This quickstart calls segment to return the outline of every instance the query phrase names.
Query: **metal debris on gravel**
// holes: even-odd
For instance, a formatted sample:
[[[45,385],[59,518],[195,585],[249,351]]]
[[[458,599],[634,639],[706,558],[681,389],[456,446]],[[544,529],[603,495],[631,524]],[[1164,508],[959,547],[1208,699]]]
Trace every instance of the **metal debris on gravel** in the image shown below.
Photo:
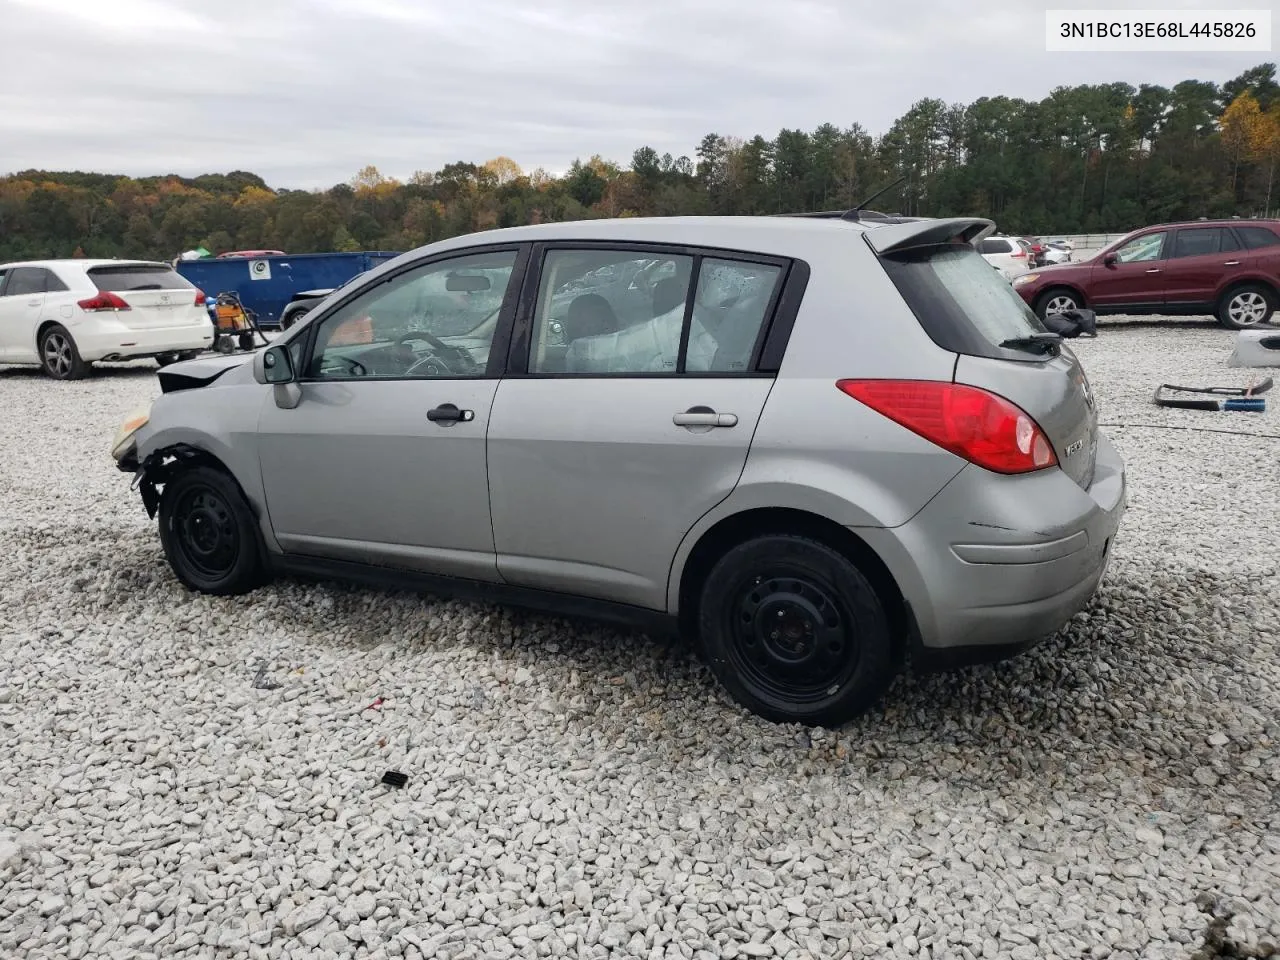
[[[1280,442],[1160,426],[1280,434],[1275,399],[1264,414],[1158,410],[1149,401],[1155,383],[1248,384],[1251,371],[1225,368],[1234,334],[1196,323],[1104,324],[1097,341],[1074,341],[1131,474],[1130,509],[1099,599],[1058,636],[1008,664],[897,682],[882,708],[840,731],[768,725],[733,706],[685,649],[587,624],[414,595],[287,581],[234,600],[189,595],[172,577],[137,496],[106,455],[121,413],[158,393],[152,365],[106,367],[84,382],[54,383],[26,370],[0,369],[0,957],[149,957],[502,958],[519,956],[1176,958],[1267,955],[1280,940],[1280,603]],[[378,783],[386,769],[410,775],[399,791]]]

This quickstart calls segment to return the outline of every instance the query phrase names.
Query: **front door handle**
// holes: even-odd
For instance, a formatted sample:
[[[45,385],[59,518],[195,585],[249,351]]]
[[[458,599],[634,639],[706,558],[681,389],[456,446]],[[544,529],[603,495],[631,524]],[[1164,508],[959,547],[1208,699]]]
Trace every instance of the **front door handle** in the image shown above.
[[[1228,261],[1224,263],[1224,265],[1231,266],[1239,265],[1240,262],[1234,260],[1232,261]]]
[[[675,414],[673,420],[674,425],[689,427],[734,427],[738,421],[737,415],[730,413],[718,413],[708,407],[694,407],[687,411]]]
[[[474,420],[474,411],[458,408],[455,404],[447,403],[438,406],[428,411],[427,416],[429,421],[440,423],[469,422]]]
[[[1161,272],[1159,268],[1146,269],[1146,273],[1153,274]]]

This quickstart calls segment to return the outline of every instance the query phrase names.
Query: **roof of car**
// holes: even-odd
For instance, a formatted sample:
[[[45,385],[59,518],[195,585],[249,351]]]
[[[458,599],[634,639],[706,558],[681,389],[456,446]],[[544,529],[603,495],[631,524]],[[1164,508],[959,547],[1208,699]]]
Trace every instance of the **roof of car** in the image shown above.
[[[840,232],[866,234],[876,249],[883,249],[906,237],[929,234],[961,226],[967,229],[979,224],[986,225],[991,221],[966,218],[924,219],[907,222],[869,220],[858,222],[833,218],[785,216],[707,216],[610,218],[548,223],[496,229],[450,238],[410,252],[414,254],[429,249],[442,251],[477,245],[532,241],[600,241],[671,243],[726,249],[772,251],[785,256],[789,240],[810,243]]]
[[[1280,223],[1277,218],[1247,217],[1249,218],[1212,218],[1151,224],[1140,229],[1190,227],[1204,227],[1238,225],[1274,225]]]

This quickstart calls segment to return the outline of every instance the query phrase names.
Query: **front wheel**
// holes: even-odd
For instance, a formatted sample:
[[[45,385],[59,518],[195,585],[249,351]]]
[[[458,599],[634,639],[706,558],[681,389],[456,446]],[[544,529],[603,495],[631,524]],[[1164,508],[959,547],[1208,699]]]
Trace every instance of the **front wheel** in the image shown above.
[[[839,552],[817,541],[787,534],[757,537],[729,550],[710,571],[700,594],[699,633],[711,669],[735,700],[766,720],[835,727],[845,723],[874,706],[897,673],[891,627],[876,590],[856,566]]]
[[[289,329],[306,315],[308,311],[306,307],[301,307],[288,310],[282,315],[280,322],[280,329],[283,331]]]
[[[207,594],[222,595],[243,593],[261,584],[264,572],[256,521],[248,503],[233,480],[222,471],[206,466],[196,466],[184,470],[167,482],[160,505],[159,518],[160,537],[166,557],[175,574],[190,589]]]
[[[1274,312],[1275,308],[1274,296],[1268,289],[1259,285],[1249,285],[1236,288],[1228,292],[1219,304],[1218,315],[1219,322],[1225,327],[1237,330],[1248,329],[1266,324]]]
[[[1080,309],[1083,305],[1079,296],[1070,290],[1060,288],[1049,291],[1040,298],[1037,312],[1042,321],[1049,315],[1060,314]]]

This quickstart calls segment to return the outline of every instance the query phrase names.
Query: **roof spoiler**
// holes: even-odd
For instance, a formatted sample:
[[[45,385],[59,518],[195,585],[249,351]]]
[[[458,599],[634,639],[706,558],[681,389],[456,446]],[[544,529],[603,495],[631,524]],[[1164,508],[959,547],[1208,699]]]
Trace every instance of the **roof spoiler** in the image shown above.
[[[956,217],[887,224],[866,231],[864,236],[875,252],[881,255],[904,248],[944,243],[956,239],[971,243],[990,235],[995,229],[994,221],[982,218]]]

